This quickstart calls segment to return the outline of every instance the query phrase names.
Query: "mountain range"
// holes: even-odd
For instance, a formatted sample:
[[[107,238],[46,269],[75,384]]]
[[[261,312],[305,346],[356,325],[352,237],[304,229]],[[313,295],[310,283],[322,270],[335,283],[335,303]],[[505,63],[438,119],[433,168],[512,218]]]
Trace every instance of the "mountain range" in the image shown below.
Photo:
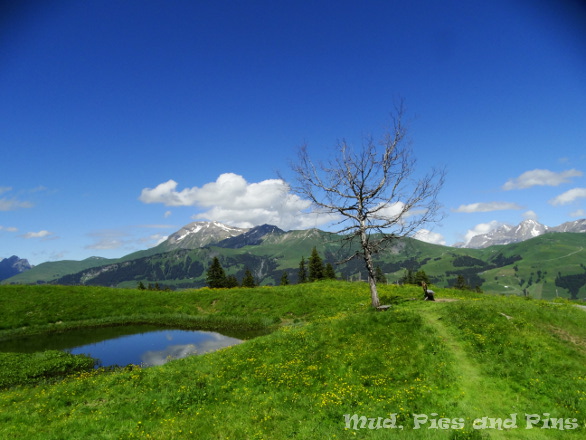
[[[23,272],[31,269],[32,267],[26,259],[22,259],[17,256],[10,256],[12,257],[1,259],[0,262],[0,281],[6,279]]]
[[[296,283],[300,259],[308,259],[314,246],[325,262],[333,264],[338,278],[359,281],[367,278],[363,263],[358,259],[341,264],[336,264],[357,250],[336,234],[315,229],[286,232],[273,225],[264,225],[248,229],[230,227],[216,222],[194,222],[182,228],[156,247],[130,254],[118,259],[93,257],[80,261],[60,261],[43,263],[3,281],[2,284],[15,283],[31,284],[96,285],[135,288],[140,281],[145,284],[156,283],[163,287],[173,289],[204,287],[207,269],[214,257],[218,258],[228,274],[241,280],[246,270],[250,270],[258,283],[262,285],[279,284],[283,272],[287,272],[290,283]],[[424,271],[435,285],[442,287],[454,286],[460,277],[468,286],[492,293],[526,295],[538,298],[549,298],[560,296],[576,299],[586,296],[586,233],[564,231],[584,231],[586,219],[549,229],[536,222],[526,221],[514,228],[505,229],[486,238],[501,244],[483,246],[487,241],[478,242],[478,248],[441,246],[407,238],[397,239],[388,249],[376,255],[375,264],[380,267],[389,282],[400,282],[407,272]]]
[[[484,248],[495,245],[502,245],[521,242],[526,240],[546,233],[559,232],[567,232],[582,233],[586,232],[586,219],[582,219],[564,223],[556,227],[549,227],[534,220],[529,219],[522,222],[518,226],[505,225],[493,230],[488,233],[474,236],[467,244],[458,243],[455,247],[476,248],[474,249]]]

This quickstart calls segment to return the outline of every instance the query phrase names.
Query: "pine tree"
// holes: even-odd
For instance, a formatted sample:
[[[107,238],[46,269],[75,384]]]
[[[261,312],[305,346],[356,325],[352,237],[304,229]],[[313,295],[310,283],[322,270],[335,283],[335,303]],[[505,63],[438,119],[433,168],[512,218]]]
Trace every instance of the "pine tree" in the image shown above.
[[[299,284],[307,282],[307,273],[305,265],[305,260],[303,256],[299,264],[298,277],[298,282]]]
[[[247,287],[251,288],[256,286],[256,284],[253,276],[250,270],[247,268],[244,275],[242,282],[242,287]]]
[[[137,289],[142,290],[146,290],[146,288],[143,282],[141,280],[138,284]]]
[[[221,288],[226,286],[226,274],[217,257],[214,257],[212,262],[207,272],[206,279],[207,283],[210,288]]]
[[[237,279],[236,276],[232,275],[230,275],[226,277],[225,287],[228,288],[232,288],[239,287],[239,284]]]
[[[427,284],[431,283],[430,282],[427,275],[426,275],[425,271],[421,270],[420,270],[416,272],[414,278],[414,284],[417,285],[421,285],[422,282],[425,282]]]
[[[324,267],[323,262],[315,246],[310,256],[308,264],[309,274],[308,281],[312,282],[324,279]]]
[[[281,286],[288,285],[289,285],[288,273],[285,271],[284,271],[281,277],[280,284]]]
[[[387,279],[382,270],[379,266],[376,266],[375,271],[375,278],[377,283],[385,284],[387,283]]]
[[[324,277],[327,279],[336,279],[336,275],[333,266],[330,264],[332,263],[327,263],[324,270]]]
[[[415,284],[414,277],[414,275],[411,269],[406,269],[404,275],[402,279],[402,283],[405,284]]]
[[[463,275],[459,274],[457,278],[454,287],[456,289],[464,290],[468,290],[470,289],[466,282],[466,281]]]

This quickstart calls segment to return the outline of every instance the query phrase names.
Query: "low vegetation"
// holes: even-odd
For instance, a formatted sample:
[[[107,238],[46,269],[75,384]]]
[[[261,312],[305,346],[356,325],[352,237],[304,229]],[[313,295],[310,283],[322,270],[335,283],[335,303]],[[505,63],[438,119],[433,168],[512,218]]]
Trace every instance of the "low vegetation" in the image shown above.
[[[586,312],[565,300],[550,302],[516,297],[494,296],[434,287],[439,302],[421,301],[421,287],[385,285],[378,286],[382,304],[394,304],[388,312],[375,312],[370,305],[367,284],[325,281],[298,285],[228,289],[204,289],[179,292],[55,286],[0,286],[0,339],[83,326],[135,323],[159,323],[205,329],[254,328],[268,333],[214,353],[177,360],[158,367],[131,367],[95,371],[87,360],[52,351],[31,355],[1,354],[0,359],[0,438],[44,439],[154,439],[343,439],[354,438],[377,439],[393,437],[409,439],[579,439],[586,435]]]

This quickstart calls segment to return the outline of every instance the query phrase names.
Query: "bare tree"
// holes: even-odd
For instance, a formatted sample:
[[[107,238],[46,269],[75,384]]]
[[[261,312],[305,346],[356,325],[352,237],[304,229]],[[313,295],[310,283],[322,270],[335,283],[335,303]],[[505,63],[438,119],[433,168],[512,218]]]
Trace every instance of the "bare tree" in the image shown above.
[[[416,163],[406,136],[407,131],[403,122],[405,110],[402,101],[395,109],[392,119],[391,129],[386,132],[381,141],[377,143],[371,138],[367,138],[359,151],[355,151],[344,141],[339,142],[334,157],[325,163],[313,163],[305,145],[300,148],[298,161],[291,166],[297,180],[291,189],[300,196],[309,199],[316,211],[337,215],[340,227],[337,233],[351,244],[358,242],[356,249],[343,262],[362,257],[367,271],[373,308],[380,305],[376,284],[376,272],[372,256],[381,251],[394,240],[414,233],[426,224],[438,221],[441,215],[437,196],[444,183],[445,170],[434,168],[422,177],[415,177]]]

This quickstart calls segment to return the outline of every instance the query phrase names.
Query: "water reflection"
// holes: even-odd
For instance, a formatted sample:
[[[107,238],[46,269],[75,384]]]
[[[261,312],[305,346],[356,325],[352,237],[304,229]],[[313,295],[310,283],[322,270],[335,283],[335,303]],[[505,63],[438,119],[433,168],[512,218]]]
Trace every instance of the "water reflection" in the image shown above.
[[[243,342],[237,338],[223,335],[217,332],[167,329],[156,328],[152,326],[133,326],[131,327],[121,327],[73,330],[66,332],[19,339],[0,343],[0,351],[32,352],[53,349],[65,350],[73,354],[86,354],[98,360],[97,367],[104,366],[136,364],[146,366],[162,365],[170,360],[183,358],[187,356],[207,353]]]

